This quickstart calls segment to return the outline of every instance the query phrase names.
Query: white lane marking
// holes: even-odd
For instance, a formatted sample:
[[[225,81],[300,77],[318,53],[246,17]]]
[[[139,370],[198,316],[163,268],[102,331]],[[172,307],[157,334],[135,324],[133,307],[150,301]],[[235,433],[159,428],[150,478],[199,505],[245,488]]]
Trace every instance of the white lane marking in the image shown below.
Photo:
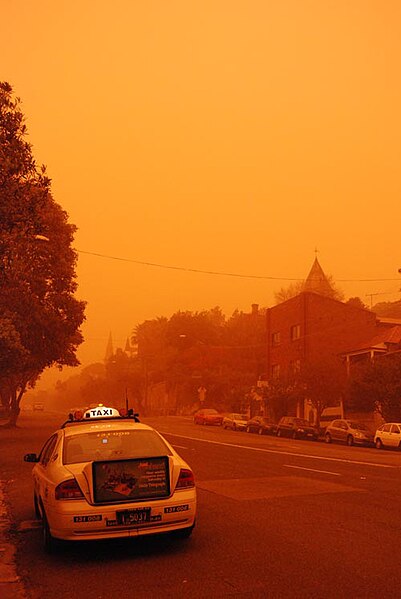
[[[186,447],[174,444],[172,444],[174,448],[177,448],[187,450],[188,448]]]
[[[301,457],[319,460],[323,460],[368,466],[391,469],[398,469],[401,467],[397,466],[361,461],[339,458],[320,456],[283,451],[252,447],[243,445],[240,445],[215,441],[175,434],[175,433],[159,431],[163,435],[169,435],[180,438],[189,439],[193,441],[197,441],[212,444],[245,449],[253,451]]]
[[[327,474],[337,476],[341,476],[341,474],[339,473],[332,472],[314,469],[297,466],[284,464],[283,466],[285,467],[297,469],[305,470],[314,472]]]

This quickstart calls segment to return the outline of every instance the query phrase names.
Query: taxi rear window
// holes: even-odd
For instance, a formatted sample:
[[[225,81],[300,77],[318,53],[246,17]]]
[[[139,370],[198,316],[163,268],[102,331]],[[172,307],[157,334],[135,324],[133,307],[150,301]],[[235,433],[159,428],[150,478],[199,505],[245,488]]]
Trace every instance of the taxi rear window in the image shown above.
[[[70,437],[65,438],[63,453],[63,464],[69,464],[92,461],[124,459],[165,455],[171,455],[171,451],[160,436],[155,431],[149,430],[134,431],[130,430],[120,430],[116,431],[101,431],[77,434]]]

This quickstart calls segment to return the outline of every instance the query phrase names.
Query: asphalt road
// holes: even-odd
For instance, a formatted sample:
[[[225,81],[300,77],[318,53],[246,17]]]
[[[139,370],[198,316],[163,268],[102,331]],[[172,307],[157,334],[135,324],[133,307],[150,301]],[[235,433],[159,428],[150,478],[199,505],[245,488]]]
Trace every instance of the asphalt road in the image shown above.
[[[197,526],[191,538],[183,542],[166,537],[90,543],[69,543],[56,555],[48,556],[42,550],[40,529],[33,527],[32,489],[30,475],[31,466],[21,460],[25,452],[38,451],[47,437],[60,423],[60,417],[46,414],[47,423],[40,422],[44,415],[28,413],[22,416],[17,431],[0,431],[1,456],[0,478],[5,480],[13,517],[13,538],[17,546],[17,567],[30,599],[80,597],[91,599],[122,597],[136,598],[303,597],[364,598],[373,597],[398,597],[401,581],[400,552],[401,453],[278,438],[223,430],[219,427],[195,426],[190,420],[182,418],[148,419],[175,447],[194,469],[198,488],[199,514]]]

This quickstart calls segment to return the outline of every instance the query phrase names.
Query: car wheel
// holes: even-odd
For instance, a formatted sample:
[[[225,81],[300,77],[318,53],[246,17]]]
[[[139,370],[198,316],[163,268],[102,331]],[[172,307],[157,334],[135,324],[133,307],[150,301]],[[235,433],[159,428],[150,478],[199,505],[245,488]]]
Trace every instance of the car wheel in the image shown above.
[[[195,522],[192,526],[185,528],[177,530],[171,533],[174,538],[179,539],[186,539],[190,537],[194,529],[195,525]]]
[[[354,444],[354,439],[352,435],[348,435],[347,440],[347,445],[349,446],[353,446]]]
[[[375,442],[375,447],[378,449],[382,449],[383,447],[383,446],[382,442],[380,438],[377,438]]]
[[[332,439],[330,434],[328,433],[326,433],[325,438],[325,442],[329,444],[332,442]]]

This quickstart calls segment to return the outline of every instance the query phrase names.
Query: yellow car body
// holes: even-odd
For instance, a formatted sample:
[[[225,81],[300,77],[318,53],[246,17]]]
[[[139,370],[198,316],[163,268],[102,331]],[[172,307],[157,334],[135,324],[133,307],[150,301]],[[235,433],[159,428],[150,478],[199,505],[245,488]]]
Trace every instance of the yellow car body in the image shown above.
[[[105,539],[174,532],[183,537],[190,535],[195,523],[197,505],[195,484],[192,470],[167,441],[154,429],[131,418],[121,418],[114,415],[109,417],[97,417],[67,422],[48,439],[39,455],[27,454],[24,460],[35,463],[32,473],[34,486],[34,501],[36,514],[43,522],[45,549],[50,550],[54,545],[54,538],[71,541]]]

